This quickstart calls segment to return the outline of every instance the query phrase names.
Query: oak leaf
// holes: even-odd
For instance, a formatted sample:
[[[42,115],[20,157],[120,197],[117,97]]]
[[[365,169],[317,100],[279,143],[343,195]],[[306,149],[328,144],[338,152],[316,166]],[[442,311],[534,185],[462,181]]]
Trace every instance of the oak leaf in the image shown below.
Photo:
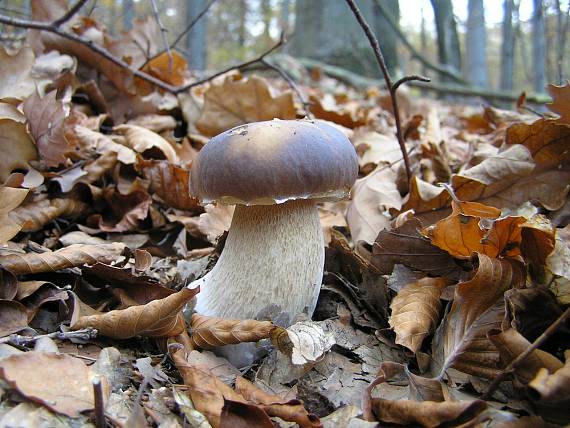
[[[76,267],[88,264],[93,264],[98,262],[109,263],[116,260],[124,250],[125,245],[121,243],[109,243],[111,244],[89,245],[76,244],[51,252],[41,253],[17,254],[0,256],[0,263],[5,268],[17,275],[46,272],[51,272],[67,268]]]
[[[152,301],[144,305],[133,306],[123,309],[80,317],[70,326],[74,330],[90,327],[97,329],[101,335],[118,339],[126,339],[139,335],[153,337],[162,337],[175,336],[185,331],[185,325],[180,316],[180,312],[187,302],[195,296],[199,290],[184,288],[182,290],[167,297]]]
[[[504,292],[511,288],[519,288],[525,283],[526,277],[522,263],[510,259],[502,260],[491,258],[479,253],[478,258],[479,265],[474,277],[468,281],[460,283],[456,286],[454,298],[451,308],[438,329],[432,344],[434,358],[433,367],[440,377],[448,368],[452,367],[462,372],[485,378],[492,378],[497,375],[499,364],[499,352],[486,336],[487,332],[493,329],[500,329],[504,314]]]
[[[266,79],[256,76],[236,80],[234,76],[229,76],[220,84],[212,84],[204,94],[204,108],[196,126],[200,132],[207,136],[213,136],[236,126],[247,123],[277,118],[282,119],[294,119],[296,115],[292,91],[288,91],[278,95],[274,94]]]
[[[558,123],[570,125],[570,81],[566,80],[566,84],[559,86],[551,84],[547,84],[547,89],[553,99],[552,103],[546,104],[546,105],[552,112],[557,113],[560,117],[555,121]]]
[[[191,337],[194,344],[201,349],[212,349],[221,346],[246,342],[256,342],[262,339],[269,338],[275,326],[269,321],[243,320],[230,320],[206,316],[197,314],[193,314],[191,320]]]
[[[389,323],[396,333],[396,343],[406,347],[415,353],[420,349],[424,338],[434,331],[437,325],[441,309],[441,304],[440,297],[442,290],[450,283],[446,278],[423,278],[419,280],[408,284],[402,288],[394,298],[390,306],[392,311],[389,321]]]
[[[56,412],[72,417],[78,417],[80,413],[94,408],[94,401],[93,386],[91,382],[94,374],[81,360],[66,354],[48,353],[32,351],[7,357],[0,361],[0,377],[22,395],[35,402],[39,403]],[[109,391],[104,380],[103,394],[108,395]]]

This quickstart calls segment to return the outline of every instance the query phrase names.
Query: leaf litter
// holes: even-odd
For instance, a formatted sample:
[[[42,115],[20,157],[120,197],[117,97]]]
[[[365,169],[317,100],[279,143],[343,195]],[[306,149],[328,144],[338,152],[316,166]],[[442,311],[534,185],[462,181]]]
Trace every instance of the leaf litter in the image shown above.
[[[16,52],[0,50],[3,71],[0,75],[0,289],[0,377],[3,383],[1,426],[50,420],[49,426],[69,426],[68,420],[87,421],[100,409],[112,426],[342,426],[373,426],[377,423],[432,427],[445,425],[548,426],[568,424],[570,326],[563,321],[545,337],[543,333],[564,314],[570,299],[570,235],[569,231],[570,133],[569,84],[550,87],[552,117],[546,118],[491,107],[477,108],[420,99],[401,91],[406,137],[414,174],[408,184],[394,132],[394,119],[381,88],[361,92],[332,79],[305,79],[297,84],[311,101],[311,114],[337,127],[350,138],[358,154],[360,173],[350,201],[319,206],[327,247],[323,285],[313,321],[299,317],[290,325],[265,307],[256,321],[211,318],[192,313],[196,292],[185,285],[207,273],[218,260],[233,213],[231,207],[199,204],[188,192],[191,163],[208,138],[234,126],[265,119],[303,117],[306,112],[281,77],[230,72],[174,98],[76,42],[42,32],[31,37],[36,50],[26,47]],[[166,84],[180,85],[194,81],[183,56],[174,51],[172,63],[156,44],[160,30],[152,19],[140,20],[120,39],[113,39],[100,24],[88,17],[75,17],[72,30],[102,45]],[[219,350],[248,345],[259,358],[246,367],[234,367]],[[81,82],[75,74],[78,63],[100,71],[95,81]],[[34,8],[35,19],[50,20],[59,15],[58,8]],[[102,379],[103,408],[97,409],[92,380],[95,375]],[[140,45],[148,46],[150,60],[140,57]],[[68,93],[81,94],[84,103],[75,103]]]

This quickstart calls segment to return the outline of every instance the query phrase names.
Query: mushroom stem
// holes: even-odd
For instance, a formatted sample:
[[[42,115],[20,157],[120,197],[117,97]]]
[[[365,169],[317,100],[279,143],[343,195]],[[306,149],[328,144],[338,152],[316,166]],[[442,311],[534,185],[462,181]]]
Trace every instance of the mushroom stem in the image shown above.
[[[324,244],[321,226],[315,202],[311,200],[296,200],[280,204],[249,206],[237,205],[234,214],[224,249],[217,263],[209,273],[195,283],[200,283],[200,292],[197,296],[196,311],[201,314],[232,319],[253,319],[262,309],[271,304],[275,304],[292,316],[305,311],[311,316],[314,311],[322,279],[324,260]]]

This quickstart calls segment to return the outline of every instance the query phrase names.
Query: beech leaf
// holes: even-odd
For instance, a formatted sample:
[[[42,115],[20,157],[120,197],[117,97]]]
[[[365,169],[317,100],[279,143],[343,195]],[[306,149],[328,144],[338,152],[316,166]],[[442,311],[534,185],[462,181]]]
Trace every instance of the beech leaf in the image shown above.
[[[48,223],[58,218],[74,218],[83,215],[90,211],[89,205],[80,201],[69,198],[59,198],[55,199],[43,199],[26,203],[13,210],[9,215],[10,219],[22,225],[22,231],[27,232],[40,230]]]
[[[0,244],[2,244],[14,237],[22,228],[22,223],[15,220],[10,217],[10,213],[22,203],[28,194],[28,189],[21,189],[9,187],[0,187]]]
[[[126,145],[133,150],[141,154],[148,150],[154,149],[161,152],[162,156],[170,162],[177,162],[177,155],[170,143],[158,134],[148,129],[134,125],[119,125],[114,128],[114,131],[124,136]]]

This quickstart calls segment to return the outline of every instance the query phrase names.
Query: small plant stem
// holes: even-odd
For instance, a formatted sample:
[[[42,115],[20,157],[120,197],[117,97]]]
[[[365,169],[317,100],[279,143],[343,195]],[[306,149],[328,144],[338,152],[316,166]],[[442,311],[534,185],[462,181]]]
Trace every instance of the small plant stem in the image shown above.
[[[92,381],[94,396],[94,410],[95,426],[98,428],[106,428],[104,401],[101,379],[97,375]]]

